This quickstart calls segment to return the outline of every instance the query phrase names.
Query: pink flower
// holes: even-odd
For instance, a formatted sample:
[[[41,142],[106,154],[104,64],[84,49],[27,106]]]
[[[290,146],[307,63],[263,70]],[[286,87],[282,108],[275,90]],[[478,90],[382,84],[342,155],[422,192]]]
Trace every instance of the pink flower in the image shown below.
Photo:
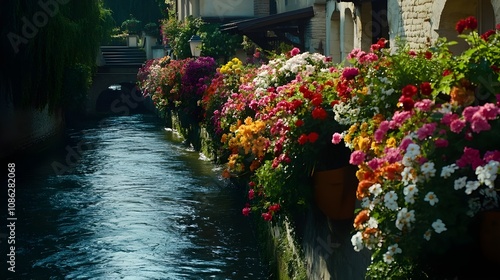
[[[425,99],[415,102],[415,108],[416,108],[423,112],[428,112],[431,110],[433,103],[433,101],[429,99]]]
[[[389,126],[391,129],[395,129],[399,127],[407,120],[412,117],[412,112],[410,111],[396,111],[393,116]]]
[[[352,153],[351,154],[349,163],[353,165],[359,165],[363,163],[365,159],[365,153],[362,151],[355,151]]]
[[[479,150],[467,147],[464,147],[464,152],[460,159],[457,160],[456,163],[460,168],[465,168],[466,166],[470,164],[474,170],[475,170],[477,166],[480,166],[484,164],[484,162],[480,157],[480,152]]]
[[[402,160],[403,157],[399,148],[385,148],[385,156],[384,158],[387,162],[391,164]]]
[[[473,132],[478,133],[482,131],[487,131],[491,129],[491,126],[483,115],[475,113],[473,117],[471,123],[471,128]]]
[[[300,53],[300,49],[295,47],[290,51],[290,54],[292,57]]]
[[[355,78],[359,73],[359,69],[358,69],[354,67],[346,67],[343,71],[342,73],[342,77],[347,80],[351,80]]]
[[[343,137],[342,134],[336,132],[336,133],[333,134],[332,139],[332,143],[335,144],[339,144],[342,140]]]
[[[425,124],[417,130],[417,135],[419,140],[423,140],[433,134],[437,126],[437,123],[428,123],[426,124]]]
[[[250,189],[248,192],[248,196],[249,200],[255,199],[254,198],[255,192],[254,194],[254,189]]]
[[[486,162],[488,162],[493,160],[499,162],[500,162],[500,151],[498,150],[494,150],[496,151],[487,151],[484,155],[483,160]]]
[[[380,168],[385,163],[385,159],[375,158],[371,160],[366,164],[373,170],[376,170]]]
[[[434,143],[437,148],[444,148],[448,147],[449,142],[448,141],[448,140],[440,138],[439,138],[435,140]]]
[[[445,125],[450,125],[452,121],[459,119],[459,116],[455,114],[451,113],[446,113],[441,120],[441,123]]]
[[[247,206],[243,208],[242,210],[242,214],[245,216],[249,216],[250,212],[251,212],[251,208],[249,206],[248,208],[248,203]]]
[[[459,133],[462,131],[466,124],[467,123],[463,120],[459,119],[454,119],[450,124],[450,130],[453,132],[458,134]]]
[[[408,137],[407,137],[402,140],[400,145],[399,148],[403,150],[406,150],[409,145],[413,143],[414,143],[412,139]]]

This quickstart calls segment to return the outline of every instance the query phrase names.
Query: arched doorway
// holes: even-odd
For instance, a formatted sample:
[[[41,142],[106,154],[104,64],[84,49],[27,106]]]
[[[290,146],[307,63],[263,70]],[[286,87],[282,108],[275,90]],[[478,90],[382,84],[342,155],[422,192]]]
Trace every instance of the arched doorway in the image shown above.
[[[342,60],[345,59],[348,54],[352,51],[354,47],[355,35],[355,25],[353,16],[351,10],[347,8],[344,12],[344,42],[342,50]]]
[[[449,48],[454,54],[458,54],[467,49],[468,45],[464,40],[457,37],[457,32],[455,29],[456,23],[461,19],[473,16],[478,19],[478,32],[481,34],[495,27],[495,16],[493,7],[490,0],[455,0],[451,1],[447,1],[440,16],[439,27],[436,31],[440,37],[444,37],[451,41],[456,41],[459,43]]]
[[[342,59],[341,56],[340,23],[340,12],[335,10],[332,14],[331,18],[330,25],[331,26],[329,39],[330,39],[329,49],[329,53],[332,58],[333,62],[338,63],[340,63]]]

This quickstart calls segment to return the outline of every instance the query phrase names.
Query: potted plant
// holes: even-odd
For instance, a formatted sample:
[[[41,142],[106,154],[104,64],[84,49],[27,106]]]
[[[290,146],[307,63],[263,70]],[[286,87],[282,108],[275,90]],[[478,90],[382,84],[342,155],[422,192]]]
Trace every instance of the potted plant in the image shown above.
[[[127,45],[130,47],[137,47],[138,45],[138,34],[140,33],[141,29],[141,21],[137,20],[131,13],[130,16],[127,20],[123,21],[121,25],[121,29],[128,34],[127,41]]]

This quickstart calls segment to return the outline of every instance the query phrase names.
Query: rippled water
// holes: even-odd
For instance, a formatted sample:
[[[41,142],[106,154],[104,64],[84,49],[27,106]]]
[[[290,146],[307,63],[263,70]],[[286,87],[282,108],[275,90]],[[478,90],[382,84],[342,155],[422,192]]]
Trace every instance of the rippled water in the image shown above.
[[[18,275],[23,279],[266,279],[267,269],[260,258],[255,239],[249,223],[241,214],[243,200],[239,191],[225,184],[220,177],[220,171],[211,162],[201,159],[198,153],[187,149],[173,132],[164,130],[155,116],[138,114],[130,116],[112,116],[96,122],[90,122],[68,131],[69,145],[58,155],[39,164],[19,181],[17,188],[18,207],[17,254]]]

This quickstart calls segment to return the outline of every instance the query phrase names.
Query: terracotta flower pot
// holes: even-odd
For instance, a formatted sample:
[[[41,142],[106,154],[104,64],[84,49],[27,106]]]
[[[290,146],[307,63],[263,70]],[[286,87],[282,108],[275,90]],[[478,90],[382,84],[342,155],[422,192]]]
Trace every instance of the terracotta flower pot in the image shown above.
[[[479,238],[481,250],[484,257],[488,260],[496,263],[500,265],[500,211],[487,211],[482,214],[482,217],[479,232]]]
[[[355,196],[358,181],[355,175],[357,168],[351,165],[347,165],[347,166],[335,169],[320,171],[315,171],[313,175],[314,193],[315,201],[319,209],[329,218],[333,220],[341,220],[352,219],[354,215],[355,204],[356,200],[356,194]]]

